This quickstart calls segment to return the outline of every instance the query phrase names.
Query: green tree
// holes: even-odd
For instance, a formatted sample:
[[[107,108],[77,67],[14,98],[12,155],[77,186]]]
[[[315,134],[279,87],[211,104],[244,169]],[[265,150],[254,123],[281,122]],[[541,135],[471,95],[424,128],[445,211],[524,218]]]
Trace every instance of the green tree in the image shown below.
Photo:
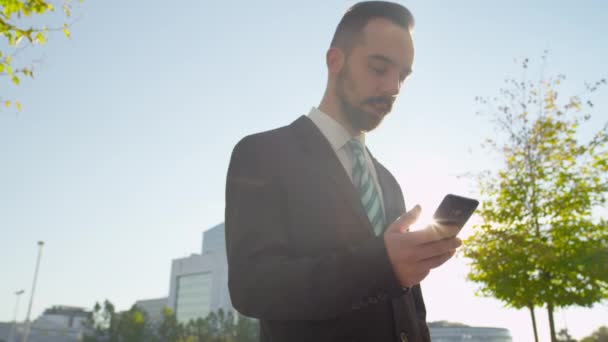
[[[121,341],[140,342],[148,342],[150,339],[150,334],[146,330],[144,315],[135,305],[132,308],[125,312],[121,313],[118,326],[118,332]]]
[[[0,35],[6,39],[7,45],[2,44],[0,50],[0,76],[6,76],[6,78],[0,77],[0,83],[7,79],[14,84],[18,85],[22,76],[34,77],[34,66],[30,64],[14,64],[18,55],[25,47],[46,44],[50,31],[62,31],[65,36],[69,38],[70,34],[68,24],[64,21],[71,16],[72,0],[62,0],[61,4],[63,19],[57,19],[52,16],[56,6],[53,1],[45,0],[0,0]],[[0,99],[7,108],[13,104],[9,99],[3,99],[0,92]],[[54,23],[58,21],[62,23],[55,27],[48,27],[48,22]],[[41,23],[44,18],[47,24],[42,23],[38,26],[32,26],[32,23]],[[18,110],[22,107],[19,102],[13,103]]]
[[[531,314],[536,342],[538,341],[534,311],[534,307],[545,306],[549,317],[551,341],[557,340],[553,315],[555,309],[575,305],[588,307],[608,297],[608,222],[592,216],[593,208],[605,203],[608,190],[608,123],[602,126],[586,142],[581,142],[580,127],[591,119],[589,111],[593,104],[589,99],[599,86],[606,84],[605,78],[587,87],[584,93],[558,100],[558,91],[566,76],[559,75],[555,78],[541,79],[539,83],[509,79],[497,98],[491,101],[478,97],[480,103],[487,106],[499,132],[498,138],[488,139],[485,146],[501,153],[504,164],[498,172],[486,172],[478,178],[482,202],[479,212],[483,222],[474,227],[474,234],[465,241],[464,255],[472,261],[468,279],[480,284],[479,294],[494,297],[515,308],[528,308]],[[522,64],[524,75],[529,66],[527,58]]]
[[[593,335],[583,338],[580,342],[608,342],[608,327],[604,326],[602,326],[597,330],[591,334]]]

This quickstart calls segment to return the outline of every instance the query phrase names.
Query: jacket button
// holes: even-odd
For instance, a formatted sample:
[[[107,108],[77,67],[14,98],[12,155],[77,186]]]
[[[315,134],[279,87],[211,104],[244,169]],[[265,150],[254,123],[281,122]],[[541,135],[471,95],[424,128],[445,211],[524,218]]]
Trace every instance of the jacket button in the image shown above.
[[[408,342],[408,339],[405,333],[405,332],[402,331],[400,334],[400,338],[401,342]]]

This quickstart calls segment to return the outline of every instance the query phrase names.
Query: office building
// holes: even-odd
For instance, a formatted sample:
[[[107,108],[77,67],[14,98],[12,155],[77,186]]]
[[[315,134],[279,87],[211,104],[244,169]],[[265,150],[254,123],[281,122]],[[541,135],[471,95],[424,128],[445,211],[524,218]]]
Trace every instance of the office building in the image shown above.
[[[42,313],[30,326],[30,332],[28,336],[28,342],[72,342],[81,341],[88,330],[86,324],[91,313],[82,308],[65,306],[53,306]],[[25,327],[24,323],[19,323],[16,327],[12,341],[7,337],[6,342],[14,342],[22,340]],[[0,331],[4,334],[5,327],[0,327]]]
[[[16,340],[14,338],[10,341],[12,335],[14,337],[14,331],[17,327],[17,325],[21,326],[20,322],[19,324],[15,324],[15,322],[0,322],[0,342],[12,342]]]
[[[224,233],[224,224],[219,224],[203,233],[202,249],[201,254],[193,254],[188,257],[173,260],[171,270],[170,289],[168,303],[169,307],[174,311],[179,322],[187,322],[194,319],[206,317],[210,312],[222,309],[227,312],[233,310],[230,300],[227,284],[228,271]]]
[[[481,327],[473,327],[462,324],[456,324],[442,321],[440,322],[433,322],[429,323],[430,334],[432,342],[512,342],[512,338],[508,330],[503,328]]]

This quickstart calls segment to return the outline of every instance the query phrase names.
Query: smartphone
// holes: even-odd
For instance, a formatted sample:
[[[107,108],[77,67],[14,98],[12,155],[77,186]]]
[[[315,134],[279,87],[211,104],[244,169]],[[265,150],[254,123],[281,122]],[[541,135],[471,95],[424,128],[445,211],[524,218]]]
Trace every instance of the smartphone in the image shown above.
[[[465,224],[475,211],[479,203],[477,200],[451,194],[447,194],[444,198],[435,212],[433,218],[436,223],[443,224],[450,224],[455,225],[461,230]]]

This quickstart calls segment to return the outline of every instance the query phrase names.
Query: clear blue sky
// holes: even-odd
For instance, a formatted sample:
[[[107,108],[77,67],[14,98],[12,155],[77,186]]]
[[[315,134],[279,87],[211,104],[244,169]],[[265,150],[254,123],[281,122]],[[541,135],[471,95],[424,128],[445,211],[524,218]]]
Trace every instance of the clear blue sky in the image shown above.
[[[136,300],[168,295],[170,260],[200,251],[202,231],[223,220],[225,174],[232,146],[244,135],[289,123],[318,103],[325,87],[324,55],[339,17],[352,1],[200,1],[86,0],[75,13],[81,18],[73,27],[71,41],[57,35],[34,56],[45,58],[36,78],[17,87],[0,82],[1,95],[21,100],[25,109],[19,114],[2,109],[0,118],[0,321],[11,321],[15,289],[26,289],[20,308],[20,319],[24,318],[33,274],[38,240],[46,241],[32,316],[55,304],[89,307],[106,297],[125,310]],[[475,95],[495,96],[505,77],[521,75],[513,58],[530,57],[537,61],[545,48],[551,51],[546,73],[565,73],[568,78],[564,89],[581,90],[584,82],[608,76],[608,4],[603,1],[414,1],[403,2],[416,15],[414,76],[408,81],[392,113],[378,130],[368,136],[371,151],[393,172],[404,189],[409,206],[420,203],[428,215],[447,191],[474,195],[476,191],[456,174],[496,166],[496,159],[478,150],[480,141],[494,132],[486,118],[476,116]],[[504,309],[498,301],[474,297],[475,285],[465,282],[466,266],[459,257],[433,273],[423,282],[430,320],[446,319],[474,325],[508,327],[517,342],[532,340],[528,312]],[[556,312],[557,328],[568,327],[575,337],[582,337],[606,322],[608,306],[599,304],[592,309],[570,309]],[[607,91],[595,97],[597,122],[608,119]],[[547,341],[546,312],[537,311],[542,339]]]

